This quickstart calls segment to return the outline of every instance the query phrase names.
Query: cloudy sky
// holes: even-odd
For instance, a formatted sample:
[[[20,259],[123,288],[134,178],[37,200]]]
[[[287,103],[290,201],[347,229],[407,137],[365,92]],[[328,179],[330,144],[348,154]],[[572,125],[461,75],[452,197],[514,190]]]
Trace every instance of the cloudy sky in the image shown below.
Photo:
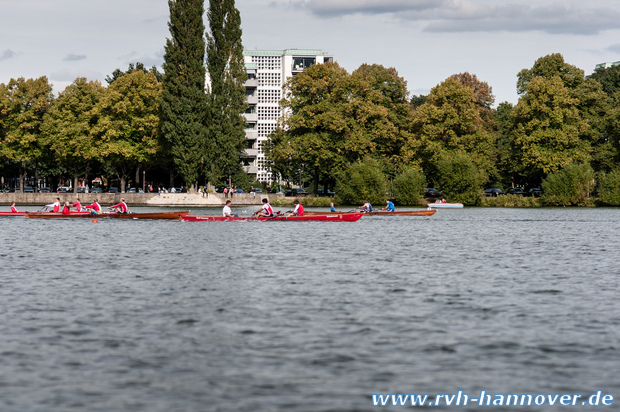
[[[249,49],[275,49],[302,48],[321,49],[333,55],[336,61],[350,72],[365,63],[394,67],[407,82],[411,94],[425,94],[450,75],[467,71],[490,84],[496,96],[496,104],[503,101],[516,102],[518,98],[515,90],[516,76],[521,69],[531,67],[536,59],[551,53],[561,53],[567,62],[579,67],[589,75],[597,63],[620,61],[620,2],[615,0],[270,0],[237,0],[236,5],[241,12],[244,48]],[[7,83],[11,78],[47,76],[58,93],[79,76],[102,81],[116,68],[126,69],[130,62],[142,61],[147,66],[162,65],[164,40],[168,37],[168,2],[162,0],[0,0],[0,83]]]

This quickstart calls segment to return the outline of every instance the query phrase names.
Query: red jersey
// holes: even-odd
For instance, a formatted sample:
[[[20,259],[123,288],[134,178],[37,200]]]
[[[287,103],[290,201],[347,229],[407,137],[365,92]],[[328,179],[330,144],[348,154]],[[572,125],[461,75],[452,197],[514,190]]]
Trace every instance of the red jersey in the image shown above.
[[[66,206],[63,207],[62,214],[64,215],[68,215],[70,214],[70,210],[69,206],[64,205]]]
[[[75,207],[77,212],[80,212],[81,210],[81,203],[78,201],[77,201],[70,206]]]
[[[293,213],[294,215],[303,216],[304,214],[304,208],[302,204],[297,204],[294,210],[293,209]]]
[[[110,207],[110,208],[114,209],[119,208],[121,213],[126,213],[128,212],[128,208],[125,202],[120,202],[120,203]]]
[[[11,212],[17,213],[18,212],[16,208],[14,207],[16,206],[11,206]]]
[[[97,202],[93,202],[92,204],[85,207],[87,209],[92,209],[97,212],[99,212],[101,211],[101,207],[100,206]]]

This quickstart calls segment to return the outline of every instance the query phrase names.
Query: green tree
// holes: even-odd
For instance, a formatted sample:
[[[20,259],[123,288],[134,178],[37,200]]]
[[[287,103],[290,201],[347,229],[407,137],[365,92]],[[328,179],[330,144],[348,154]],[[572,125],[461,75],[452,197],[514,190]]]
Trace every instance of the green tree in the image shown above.
[[[208,116],[208,132],[209,174],[214,179],[237,173],[241,170],[240,156],[243,152],[245,145],[245,120],[242,114],[247,106],[244,83],[247,79],[243,55],[242,35],[240,14],[233,0],[210,0],[208,14],[210,31],[207,35],[207,68],[210,79],[207,110]]]
[[[360,204],[366,200],[372,203],[385,203],[387,186],[386,178],[378,161],[371,158],[364,159],[366,160],[356,162],[351,165],[345,170],[339,173],[336,186],[336,191],[341,204]]]
[[[114,82],[115,80],[123,75],[128,74],[136,70],[141,70],[145,72],[145,73],[152,72],[156,77],[159,82],[163,82],[163,74],[158,70],[156,66],[152,66],[150,70],[146,69],[143,63],[137,62],[134,66],[133,62],[129,64],[127,71],[124,72],[119,69],[115,69],[111,75],[106,76],[106,81],[108,85]]]
[[[587,77],[590,79],[595,80],[601,84],[603,90],[608,96],[613,97],[620,91],[620,65],[610,67],[606,68],[599,68],[595,69],[594,73]]]
[[[100,160],[98,140],[94,139],[91,133],[92,128],[98,124],[98,115],[95,109],[105,91],[104,87],[97,81],[88,81],[84,78],[78,78],[62,92],[59,95],[45,115],[42,130],[42,142],[47,149],[51,151],[56,161],[65,168],[73,172],[75,188],[78,184],[78,177],[83,172],[88,179],[88,170],[94,161]]]
[[[569,90],[558,75],[550,78],[540,77],[534,77],[527,85],[525,92],[512,112],[512,128],[510,132],[513,172],[520,173],[535,184],[541,181],[547,174],[561,169],[571,163],[588,161],[590,154],[590,143],[582,137],[588,133],[590,127],[579,111],[579,100],[571,96]]]
[[[483,185],[487,180],[485,172],[478,167],[471,155],[463,151],[458,151],[454,152],[443,152],[437,162],[438,177],[437,180],[444,194],[450,201],[459,202],[470,205],[476,205],[480,203],[482,195]]]
[[[146,164],[152,160],[160,148],[158,135],[160,128],[160,107],[162,87],[152,72],[146,73],[140,69],[117,79],[106,89],[94,113],[99,119],[98,124],[92,130],[98,142],[99,150],[104,160],[115,172],[121,183],[121,191],[124,192],[127,178],[138,166]]]
[[[517,92],[521,95],[527,93],[529,83],[536,78],[541,78],[550,79],[554,77],[558,77],[565,88],[572,89],[577,88],[584,80],[584,71],[575,66],[569,64],[565,62],[561,54],[555,53],[540,58],[536,61],[531,69],[524,69],[519,72],[517,83]]]
[[[603,173],[598,180],[599,184],[598,196],[600,201],[606,205],[615,206],[620,206],[620,169],[616,169],[607,173]]]
[[[460,81],[453,78],[447,78],[444,82],[432,89],[426,102],[415,111],[413,122],[413,134],[403,149],[405,157],[411,165],[420,166],[433,181],[437,181],[438,176],[437,163],[444,152],[451,152],[464,151],[487,176],[494,170],[494,162],[496,142],[496,134],[489,130],[481,115],[480,108],[472,88],[464,85]]]
[[[542,182],[543,195],[541,197],[543,204],[551,206],[584,206],[588,204],[590,195],[595,186],[594,172],[590,165],[586,163],[582,164],[572,163],[561,169],[550,173]]]
[[[36,171],[36,164],[43,154],[41,144],[41,131],[44,115],[51,106],[53,99],[52,87],[49,83],[46,76],[35,79],[11,79],[8,84],[0,84],[0,157],[20,164],[20,189],[23,191],[27,163],[33,163]]]
[[[206,70],[204,65],[205,55],[205,28],[203,20],[204,8],[204,0],[169,0],[170,17],[169,26],[171,37],[166,42],[163,68],[164,72],[163,90],[161,104],[161,137],[172,158],[172,164],[191,191],[196,190],[196,185],[202,169],[206,154],[206,144],[207,130],[206,126],[207,98],[205,91]]]
[[[423,196],[424,190],[426,186],[426,179],[423,173],[417,169],[409,168],[405,168],[392,182],[394,198],[397,204],[404,205],[415,205],[419,204]]]

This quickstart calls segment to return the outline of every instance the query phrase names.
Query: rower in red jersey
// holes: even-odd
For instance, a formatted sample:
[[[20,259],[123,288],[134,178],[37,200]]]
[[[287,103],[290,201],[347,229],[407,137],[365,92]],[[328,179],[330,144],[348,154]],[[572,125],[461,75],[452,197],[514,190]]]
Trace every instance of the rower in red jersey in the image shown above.
[[[70,204],[67,200],[67,203],[66,201],[62,210],[62,214],[65,215],[70,215]]]
[[[46,208],[52,208],[52,211],[56,213],[59,212],[60,212],[61,205],[60,204],[60,198],[57,197],[55,202],[51,204],[46,205]]]
[[[85,209],[90,209],[90,212],[93,214],[100,214],[101,212],[101,207],[98,202],[98,199],[95,199],[93,203],[85,207]]]
[[[129,212],[127,204],[125,203],[125,199],[123,198],[121,198],[119,203],[115,205],[108,207],[117,213],[122,213],[124,214]]]
[[[15,206],[15,202],[13,202],[11,206],[11,212],[15,213],[19,212],[18,211]]]
[[[77,199],[76,197],[76,201],[72,204],[71,203],[71,207],[75,207],[77,212],[81,212],[82,208],[81,204],[78,197]]]

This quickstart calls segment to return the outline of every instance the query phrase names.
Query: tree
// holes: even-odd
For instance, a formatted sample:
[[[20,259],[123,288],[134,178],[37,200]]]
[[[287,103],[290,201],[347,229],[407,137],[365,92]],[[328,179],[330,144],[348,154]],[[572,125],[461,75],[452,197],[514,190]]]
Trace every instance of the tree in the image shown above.
[[[544,204],[552,206],[583,206],[587,205],[590,194],[594,187],[594,171],[587,162],[582,164],[572,163],[561,169],[550,173],[542,182],[543,195],[541,197]]]
[[[495,134],[489,130],[482,117],[472,88],[464,85],[459,81],[453,78],[448,78],[444,82],[432,89],[425,103],[416,109],[413,121],[413,134],[404,148],[404,155],[408,162],[412,165],[421,167],[434,182],[438,179],[437,162],[443,153],[461,151],[468,153],[479,169],[483,170],[487,176],[494,172]]]
[[[244,84],[247,79],[243,54],[242,35],[240,14],[233,0],[210,0],[208,14],[210,32],[207,36],[207,68],[210,80],[207,108],[208,118],[208,148],[210,171],[211,177],[215,179],[238,172],[241,168],[240,156],[245,148],[245,120],[242,114],[247,107]]]
[[[162,87],[152,72],[146,73],[140,69],[118,78],[108,87],[95,111],[95,115],[99,117],[99,121],[93,129],[93,133],[98,140],[99,149],[104,160],[116,173],[121,183],[121,191],[124,192],[127,178],[135,168],[151,161],[160,148],[158,135],[160,128],[160,121],[159,117]]]
[[[84,78],[78,78],[61,93],[47,112],[44,118],[42,143],[50,150],[57,162],[72,172],[74,176],[74,187],[77,187],[79,174],[83,171],[88,178],[88,170],[92,162],[99,159],[99,148],[98,141],[94,139],[91,133],[92,128],[98,124],[98,115],[95,109],[103,95],[105,90],[99,81],[88,81]]]
[[[181,176],[190,191],[194,191],[206,156],[206,142],[207,130],[206,125],[207,97],[205,91],[205,81],[206,71],[204,65],[205,48],[203,15],[204,11],[204,0],[169,0],[170,18],[169,27],[172,38],[166,40],[164,60],[164,78],[161,105],[161,136],[172,158],[172,163]]]
[[[351,165],[345,170],[339,173],[336,189],[337,195],[343,204],[359,204],[366,200],[372,203],[381,203],[385,202],[387,185],[386,178],[382,171],[381,165],[374,159],[368,158],[364,160],[356,162]]]
[[[124,72],[117,68],[113,71],[112,75],[108,75],[105,80],[109,84],[113,83],[115,80],[123,75],[128,74],[136,70],[141,70],[145,72],[145,73],[152,72],[156,77],[159,82],[163,82],[163,74],[158,70],[156,66],[152,66],[150,70],[146,69],[143,63],[137,62],[136,64],[130,63],[128,67],[128,70]]]
[[[549,173],[559,170],[571,163],[576,162],[580,163],[589,160],[590,148],[589,142],[581,137],[589,131],[589,125],[582,117],[578,109],[579,100],[571,96],[562,79],[558,75],[549,79],[544,77],[534,77],[527,85],[525,92],[512,112],[512,128],[510,132],[513,171],[524,175],[531,184],[537,184]]]
[[[584,80],[584,71],[575,66],[569,64],[565,62],[561,54],[556,53],[539,58],[534,64],[531,69],[524,69],[519,72],[517,83],[517,91],[520,96],[527,92],[528,85],[534,78],[543,78],[550,79],[554,77],[558,77],[563,85],[569,89],[573,89],[579,86]]]
[[[595,69],[594,73],[587,77],[590,79],[595,80],[601,84],[603,90],[608,96],[612,97],[616,95],[620,90],[620,65],[616,65],[611,67],[605,68],[599,68]]]
[[[614,206],[620,206],[620,169],[616,169],[607,173],[603,173],[598,180],[599,186],[598,195],[601,202],[607,205]]]
[[[475,205],[480,203],[482,195],[483,184],[487,181],[487,177],[484,171],[479,168],[476,163],[469,154],[462,151],[446,152],[442,153],[437,162],[438,177],[437,180],[445,196],[454,202],[460,202],[471,205]]]
[[[426,187],[426,179],[424,175],[421,171],[411,168],[405,168],[393,181],[392,183],[394,195],[394,199],[398,204],[405,205],[417,205],[420,201],[424,192],[424,188]]]
[[[0,157],[13,161],[20,165],[20,189],[23,190],[27,162],[34,162],[36,171],[36,164],[43,154],[40,142],[43,117],[52,104],[53,98],[52,86],[48,82],[48,78],[44,76],[36,79],[11,79],[8,84],[0,84]]]

